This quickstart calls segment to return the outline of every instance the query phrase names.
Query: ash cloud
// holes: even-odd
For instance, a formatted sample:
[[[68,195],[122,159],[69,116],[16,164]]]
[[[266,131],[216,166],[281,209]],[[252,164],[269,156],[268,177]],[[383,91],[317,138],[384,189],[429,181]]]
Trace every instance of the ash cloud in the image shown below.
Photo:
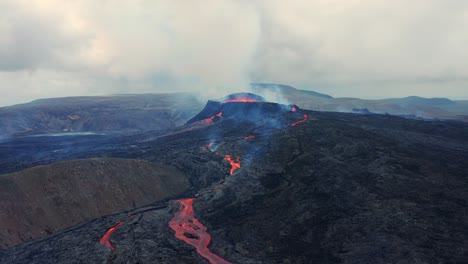
[[[468,41],[465,30],[468,26],[468,2],[453,0],[386,1],[382,0],[339,0],[291,1],[269,0],[248,1],[208,0],[202,3],[183,1],[111,1],[7,0],[0,2],[0,78],[2,95],[0,105],[7,105],[44,97],[84,95],[186,91],[195,92],[204,98],[217,98],[232,92],[248,91],[250,82],[284,83],[303,89],[317,90],[338,97],[398,97],[412,95],[435,97],[468,98],[465,87],[468,83],[468,52],[464,46]]]

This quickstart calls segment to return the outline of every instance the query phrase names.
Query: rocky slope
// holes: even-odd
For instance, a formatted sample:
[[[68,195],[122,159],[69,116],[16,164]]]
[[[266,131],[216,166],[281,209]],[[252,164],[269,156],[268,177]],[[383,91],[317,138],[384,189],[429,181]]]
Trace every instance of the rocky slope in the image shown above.
[[[171,201],[163,201],[141,209],[92,220],[74,228],[45,239],[31,242],[0,252],[0,262],[5,263],[290,263],[464,263],[468,258],[468,180],[468,125],[460,122],[418,121],[383,115],[362,115],[306,111],[292,106],[277,107],[263,102],[210,106],[205,113],[192,123],[171,132],[143,134],[111,139],[119,148],[95,148],[75,155],[94,157],[108,156],[145,159],[154,163],[175,166],[190,178],[191,188]],[[245,119],[238,113],[246,113],[244,109],[265,110],[265,115]]]
[[[179,194],[188,188],[188,180],[184,174],[176,169],[165,166],[157,166],[146,161],[126,159],[102,158],[65,161],[28,169],[15,173],[0,175],[0,240],[0,248],[6,248],[33,239],[41,238],[90,219],[146,205]]]

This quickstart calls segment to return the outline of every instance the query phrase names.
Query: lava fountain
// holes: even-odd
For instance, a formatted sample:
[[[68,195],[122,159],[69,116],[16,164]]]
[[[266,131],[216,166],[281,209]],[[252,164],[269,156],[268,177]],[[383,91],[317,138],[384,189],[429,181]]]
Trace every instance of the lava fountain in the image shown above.
[[[180,203],[180,209],[169,222],[169,226],[175,233],[175,237],[196,248],[197,253],[201,256],[206,259],[212,264],[231,264],[231,263],[223,259],[209,250],[208,246],[211,240],[211,236],[207,231],[207,227],[202,224],[194,215],[193,202],[196,198],[187,198],[189,199],[176,200],[175,203]]]

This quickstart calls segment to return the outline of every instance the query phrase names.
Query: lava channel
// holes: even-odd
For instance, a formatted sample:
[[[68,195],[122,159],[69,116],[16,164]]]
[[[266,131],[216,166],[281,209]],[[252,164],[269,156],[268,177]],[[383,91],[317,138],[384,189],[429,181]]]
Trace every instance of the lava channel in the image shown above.
[[[194,215],[193,202],[196,198],[187,198],[189,199],[177,200],[174,203],[180,203],[180,209],[169,222],[169,226],[175,233],[175,237],[196,248],[197,253],[201,256],[206,259],[212,264],[231,264],[231,263],[223,259],[209,250],[208,246],[211,240],[211,236],[207,231],[207,227],[202,224]]]
[[[236,98],[223,101],[223,103],[235,103],[239,102],[246,103],[251,103],[262,102],[256,99],[245,97],[242,98]]]
[[[205,124],[209,125],[213,124],[213,122],[216,117],[221,118],[222,116],[222,112],[219,112],[219,113],[213,116],[212,116],[209,118],[204,119]]]
[[[229,162],[231,166],[230,173],[231,176],[234,172],[236,170],[241,168],[240,158],[238,157],[237,156],[236,160],[233,160],[231,155],[225,155],[225,160]]]
[[[247,140],[252,139],[256,137],[257,136],[253,134],[251,135],[246,136],[242,139]]]
[[[106,232],[100,240],[100,244],[108,246],[111,250],[115,250],[115,248],[110,242],[111,235],[115,232],[116,229],[120,227],[123,223],[122,220],[115,225],[107,230]]]
[[[308,115],[304,114],[303,116],[304,118],[300,120],[295,122],[292,124],[291,125],[291,126],[295,126],[306,121],[308,119]]]

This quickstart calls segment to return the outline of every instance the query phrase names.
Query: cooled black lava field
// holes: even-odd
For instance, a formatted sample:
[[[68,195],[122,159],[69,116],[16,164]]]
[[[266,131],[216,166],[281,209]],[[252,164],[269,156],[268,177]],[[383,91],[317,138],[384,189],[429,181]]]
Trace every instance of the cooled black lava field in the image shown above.
[[[412,120],[386,115],[364,115],[308,111],[293,105],[279,105],[251,97],[247,101],[230,98],[222,102],[209,102],[203,111],[185,125],[172,130],[140,133],[67,137],[53,140],[49,137],[19,138],[0,143],[1,173],[7,173],[37,165],[78,158],[109,157],[144,160],[178,169],[189,177],[191,187],[182,194],[148,206],[91,220],[59,233],[0,251],[0,263],[249,263],[253,264],[352,263],[468,263],[468,123]],[[6,153],[13,145],[18,147],[14,153]]]

